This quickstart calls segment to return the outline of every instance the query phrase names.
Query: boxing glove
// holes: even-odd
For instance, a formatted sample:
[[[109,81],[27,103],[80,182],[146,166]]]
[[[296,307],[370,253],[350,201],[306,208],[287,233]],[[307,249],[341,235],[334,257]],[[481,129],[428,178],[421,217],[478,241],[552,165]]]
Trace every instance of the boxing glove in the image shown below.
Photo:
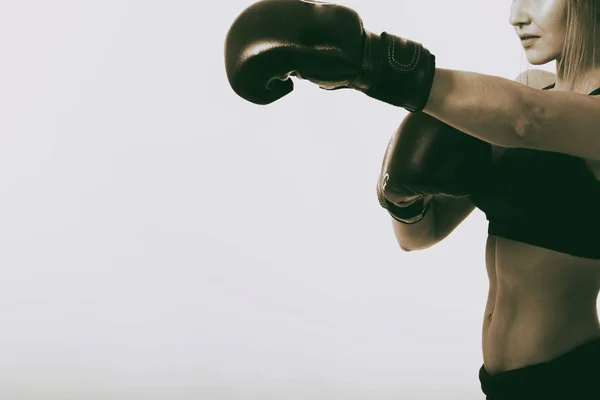
[[[387,210],[394,219],[406,224],[416,223],[426,215],[434,195],[458,198],[470,196],[480,187],[491,172],[492,164],[492,150],[490,144],[468,135],[450,126],[423,112],[415,112],[407,115],[389,142],[383,161],[377,187],[377,194],[380,205]]]
[[[234,21],[227,34],[225,42],[225,64],[228,80],[233,90],[244,99],[257,104],[270,104],[294,90],[290,75],[311,81],[328,90],[353,88],[379,100],[414,111],[423,110],[429,97],[435,71],[435,57],[420,44],[383,32],[380,36],[366,31],[358,14],[348,7],[316,1],[290,0],[263,0],[255,3],[242,12]]]

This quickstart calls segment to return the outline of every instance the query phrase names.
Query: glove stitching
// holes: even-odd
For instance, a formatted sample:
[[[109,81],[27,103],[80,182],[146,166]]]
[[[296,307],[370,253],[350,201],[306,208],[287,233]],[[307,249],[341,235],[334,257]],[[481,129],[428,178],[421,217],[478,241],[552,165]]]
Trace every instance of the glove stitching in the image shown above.
[[[396,38],[390,35],[392,41],[391,46],[392,47],[388,46],[388,59],[392,67],[405,72],[409,71],[413,71],[418,64],[421,55],[420,46],[414,45],[414,49],[413,54],[411,61],[407,64],[403,64],[395,59],[396,54],[395,50],[396,44]]]

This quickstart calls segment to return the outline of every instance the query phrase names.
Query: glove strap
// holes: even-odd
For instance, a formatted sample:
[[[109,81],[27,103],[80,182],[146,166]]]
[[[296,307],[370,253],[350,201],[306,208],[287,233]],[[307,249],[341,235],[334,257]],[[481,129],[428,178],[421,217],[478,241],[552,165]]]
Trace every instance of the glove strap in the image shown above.
[[[356,80],[350,84],[351,87],[363,92],[369,96],[396,106],[403,107],[411,112],[422,111],[428,101],[432,86],[435,72],[435,56],[426,49],[419,43],[411,41],[383,32],[380,36],[366,31],[364,51],[361,70]]]

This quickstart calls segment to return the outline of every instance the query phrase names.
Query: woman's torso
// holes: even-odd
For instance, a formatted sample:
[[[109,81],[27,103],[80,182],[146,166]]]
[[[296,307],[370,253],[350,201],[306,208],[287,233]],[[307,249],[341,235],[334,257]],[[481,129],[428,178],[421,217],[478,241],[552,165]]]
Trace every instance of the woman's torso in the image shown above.
[[[514,369],[547,361],[567,352],[578,345],[600,336],[600,324],[598,320],[597,299],[600,286],[600,260],[583,259],[499,237],[489,236],[486,247],[486,266],[489,279],[489,293],[483,321],[483,357],[486,370],[491,373]]]
[[[551,360],[569,351],[578,345],[600,336],[600,324],[598,318],[597,301],[600,288],[600,260],[577,257],[497,236],[489,235],[486,246],[486,266],[489,279],[489,293],[484,315],[482,336],[484,362],[487,372],[491,374]],[[524,83],[536,89],[554,90],[555,75],[541,70],[529,70]],[[594,162],[587,161],[589,168],[600,182],[600,161]],[[493,145],[494,157],[497,161],[505,150]],[[555,217],[560,218],[561,209],[557,210]],[[578,218],[585,218],[585,213],[578,214]],[[576,232],[575,238],[583,232]],[[569,210],[561,211],[568,215]]]
[[[551,360],[583,343],[600,336],[600,324],[598,319],[597,300],[600,289],[600,260],[582,258],[496,236],[489,235],[486,246],[486,266],[489,279],[489,293],[483,321],[483,355],[485,368],[491,374]],[[495,149],[495,158],[503,152]]]

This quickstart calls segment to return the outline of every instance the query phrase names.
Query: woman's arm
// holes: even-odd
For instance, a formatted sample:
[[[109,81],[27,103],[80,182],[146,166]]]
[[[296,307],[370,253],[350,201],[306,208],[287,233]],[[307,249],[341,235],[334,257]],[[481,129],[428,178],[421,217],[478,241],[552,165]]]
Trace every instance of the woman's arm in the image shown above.
[[[487,142],[503,147],[522,147],[540,150],[559,152],[589,159],[600,159],[600,98],[577,93],[539,90],[503,78],[470,72],[442,69],[437,69],[429,99],[424,111],[442,121],[464,132]]]
[[[392,219],[395,236],[400,247],[406,251],[426,249],[438,243],[447,237],[471,214],[475,207],[473,203],[467,198],[458,199],[440,196],[435,196],[428,212],[423,220],[415,224],[409,225],[403,224]],[[515,79],[518,84],[527,85],[534,89],[542,89],[555,82],[555,74],[540,70],[527,70]]]

